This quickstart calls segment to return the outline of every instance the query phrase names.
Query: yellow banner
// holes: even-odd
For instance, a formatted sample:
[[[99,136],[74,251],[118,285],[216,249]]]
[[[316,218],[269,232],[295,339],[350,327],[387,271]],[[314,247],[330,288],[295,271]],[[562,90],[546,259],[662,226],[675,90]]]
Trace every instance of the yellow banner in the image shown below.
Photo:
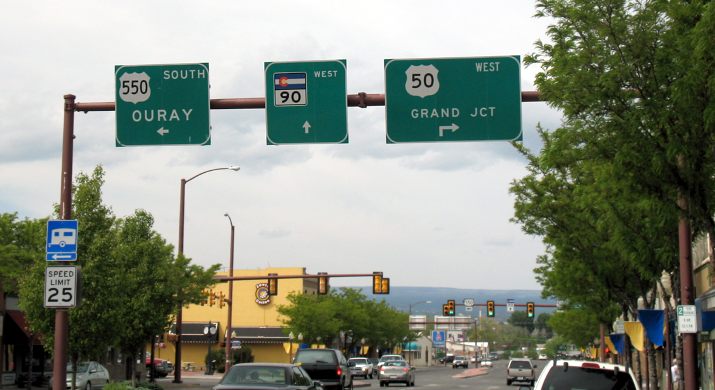
[[[629,336],[632,346],[639,351],[644,351],[644,329],[641,323],[637,321],[625,321],[624,323],[625,333]]]

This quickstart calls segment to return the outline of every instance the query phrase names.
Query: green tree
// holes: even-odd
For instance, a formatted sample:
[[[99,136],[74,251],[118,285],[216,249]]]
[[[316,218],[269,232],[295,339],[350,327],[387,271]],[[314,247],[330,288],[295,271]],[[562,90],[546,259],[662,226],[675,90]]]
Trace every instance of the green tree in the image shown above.
[[[90,176],[81,173],[77,176],[73,194],[73,217],[77,219],[79,227],[78,263],[81,267],[82,294],[77,306],[69,310],[69,351],[74,361],[101,357],[109,347],[119,347],[126,353],[137,354],[154,335],[165,330],[179,302],[198,303],[201,298],[200,291],[213,283],[212,277],[220,265],[215,265],[207,269],[194,265],[185,257],[173,258],[171,246],[153,230],[153,219],[149,213],[140,210],[128,218],[116,218],[109,207],[102,203],[101,189],[104,182],[104,170],[98,166]],[[54,345],[54,311],[43,308],[44,274],[46,263],[43,257],[37,256],[28,273],[24,273],[20,281],[20,303],[33,331],[42,334],[46,349],[52,350]]]
[[[289,305],[279,306],[278,311],[283,317],[287,327],[286,332],[301,333],[307,342],[321,342],[333,347],[343,346],[348,350],[365,341],[365,345],[383,349],[390,348],[401,343],[406,339],[413,340],[415,335],[407,328],[408,315],[393,308],[383,301],[377,302],[366,298],[358,289],[342,288],[325,295],[310,295],[299,293],[291,293],[288,297]]]
[[[511,315],[506,321],[511,325],[517,327],[521,327],[525,329],[530,333],[534,330],[535,326],[534,322],[534,318],[528,317],[526,311],[514,311]]]

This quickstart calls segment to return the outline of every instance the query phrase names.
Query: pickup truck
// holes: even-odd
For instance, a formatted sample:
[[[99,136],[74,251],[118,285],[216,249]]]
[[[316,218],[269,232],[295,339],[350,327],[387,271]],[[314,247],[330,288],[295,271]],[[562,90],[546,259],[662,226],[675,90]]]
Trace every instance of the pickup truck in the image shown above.
[[[313,379],[321,382],[324,388],[331,388],[339,390],[352,389],[353,383],[351,372],[347,360],[341,351],[334,349],[299,349],[296,354],[293,362],[300,365],[309,375]]]
[[[515,358],[510,360],[507,366],[507,375],[506,384],[510,385],[514,382],[524,382],[529,384],[533,387],[536,379],[535,372],[536,365],[532,363],[530,359],[522,358]]]

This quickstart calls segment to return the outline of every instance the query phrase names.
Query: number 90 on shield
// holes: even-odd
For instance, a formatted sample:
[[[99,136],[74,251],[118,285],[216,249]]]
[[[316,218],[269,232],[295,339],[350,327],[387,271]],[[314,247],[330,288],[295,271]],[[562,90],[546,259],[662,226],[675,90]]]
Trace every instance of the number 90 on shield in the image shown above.
[[[303,72],[292,72],[288,73],[274,73],[274,106],[303,106],[307,105],[307,74]]]

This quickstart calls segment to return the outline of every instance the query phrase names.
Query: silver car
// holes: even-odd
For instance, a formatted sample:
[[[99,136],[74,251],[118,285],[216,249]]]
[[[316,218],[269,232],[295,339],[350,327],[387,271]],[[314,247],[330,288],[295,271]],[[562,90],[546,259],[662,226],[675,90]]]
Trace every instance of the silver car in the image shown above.
[[[385,362],[380,368],[378,374],[378,379],[381,387],[387,386],[391,383],[397,382],[398,383],[403,383],[407,386],[415,386],[415,369],[409,365],[405,360],[394,360]]]
[[[110,378],[108,370],[98,362],[92,361],[86,361],[84,362],[78,362],[75,383],[75,389],[87,390],[100,389],[109,383]],[[68,362],[66,370],[66,389],[61,390],[70,390],[72,385],[73,369],[73,364]],[[51,378],[49,385],[49,389],[52,389],[53,380]]]

